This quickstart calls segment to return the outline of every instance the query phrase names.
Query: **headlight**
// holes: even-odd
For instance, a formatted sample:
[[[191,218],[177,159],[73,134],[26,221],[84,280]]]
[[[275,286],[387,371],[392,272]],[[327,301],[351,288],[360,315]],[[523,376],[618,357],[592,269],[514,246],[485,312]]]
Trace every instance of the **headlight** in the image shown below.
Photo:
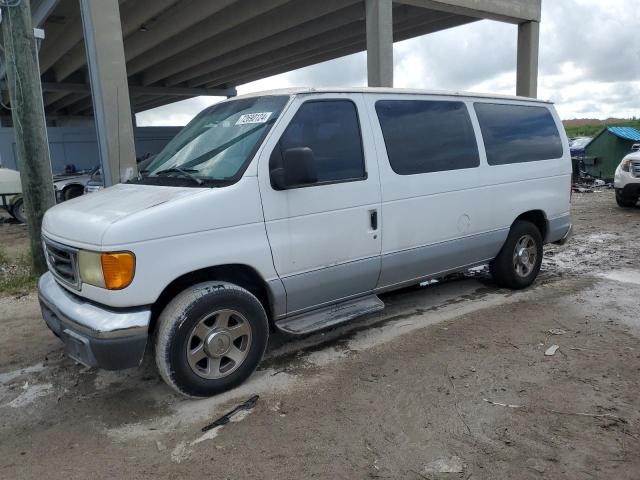
[[[621,169],[626,172],[629,172],[632,161],[631,159],[624,159],[621,163]]]
[[[134,277],[135,269],[135,255],[130,252],[113,252],[105,253],[85,251],[80,250],[78,257],[78,262],[80,277],[82,282],[99,287],[111,290],[117,290],[125,288],[130,285]]]

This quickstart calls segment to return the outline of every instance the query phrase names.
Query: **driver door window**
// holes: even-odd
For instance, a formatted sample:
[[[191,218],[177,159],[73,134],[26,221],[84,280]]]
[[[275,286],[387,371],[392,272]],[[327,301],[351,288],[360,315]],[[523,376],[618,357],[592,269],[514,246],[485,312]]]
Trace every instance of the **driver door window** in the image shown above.
[[[287,150],[297,148],[311,148],[315,164],[316,182],[303,185],[305,186],[366,179],[363,149],[359,122],[355,104],[348,100],[319,100],[305,102],[299,109],[290,123],[276,146],[270,159],[270,172],[281,167],[283,156]]]

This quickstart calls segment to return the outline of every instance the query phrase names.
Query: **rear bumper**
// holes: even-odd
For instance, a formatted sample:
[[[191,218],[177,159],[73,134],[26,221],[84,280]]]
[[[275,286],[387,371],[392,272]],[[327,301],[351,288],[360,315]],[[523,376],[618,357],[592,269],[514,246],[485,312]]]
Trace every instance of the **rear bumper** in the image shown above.
[[[38,287],[40,303],[43,317],[47,325],[65,344],[65,353],[70,357],[87,366],[113,370],[135,367],[141,363],[146,346],[151,313],[149,308],[113,309],[89,302],[67,291],[56,282],[52,274],[47,272],[40,278]]]
[[[569,223],[569,227],[564,236],[558,240],[554,241],[553,243],[558,245],[562,245],[566,244],[572,235],[573,231],[573,225]]]
[[[572,234],[573,228],[570,215],[565,215],[548,221],[548,230],[545,243],[553,243],[562,245],[566,243]]]

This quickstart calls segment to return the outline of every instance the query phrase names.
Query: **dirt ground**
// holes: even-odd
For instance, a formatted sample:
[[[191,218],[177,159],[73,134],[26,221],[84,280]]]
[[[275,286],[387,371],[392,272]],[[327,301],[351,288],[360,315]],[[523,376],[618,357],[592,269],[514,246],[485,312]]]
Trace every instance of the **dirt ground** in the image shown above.
[[[273,334],[265,363],[245,385],[213,399],[194,401],[175,396],[160,380],[149,357],[142,368],[119,372],[94,371],[63,357],[60,343],[42,324],[35,295],[0,298],[0,479],[158,478],[278,478],[537,479],[640,478],[640,320],[637,307],[640,296],[640,208],[625,210],[616,207],[612,191],[574,195],[575,237],[566,247],[547,246],[541,276],[533,287],[521,293],[497,289],[483,271],[382,296],[387,309],[334,330],[298,340]],[[18,251],[26,233],[23,226],[0,224],[0,243],[9,251]],[[253,408],[238,411],[227,424],[202,433],[202,428],[256,394],[260,396]],[[553,356],[544,355],[551,345],[560,346]]]

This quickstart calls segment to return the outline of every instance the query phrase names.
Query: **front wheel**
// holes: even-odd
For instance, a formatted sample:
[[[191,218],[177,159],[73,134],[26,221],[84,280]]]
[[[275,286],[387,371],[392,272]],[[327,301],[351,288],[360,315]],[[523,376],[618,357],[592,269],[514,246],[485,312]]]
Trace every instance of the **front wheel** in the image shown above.
[[[637,202],[638,198],[631,198],[622,196],[620,193],[616,192],[616,201],[619,206],[623,208],[630,208],[635,206]]]
[[[207,397],[226,391],[242,383],[257,367],[266,349],[269,329],[267,315],[260,301],[248,291],[236,285],[225,282],[207,282],[193,286],[179,294],[170,302],[160,315],[156,338],[155,353],[156,363],[160,374],[166,383],[181,394],[194,397]]]
[[[543,253],[543,243],[542,236],[539,230],[533,223],[519,219],[513,224],[506,241],[497,257],[490,264],[490,269],[493,279],[499,286],[512,289],[522,289],[531,285],[538,275],[541,266]]]

